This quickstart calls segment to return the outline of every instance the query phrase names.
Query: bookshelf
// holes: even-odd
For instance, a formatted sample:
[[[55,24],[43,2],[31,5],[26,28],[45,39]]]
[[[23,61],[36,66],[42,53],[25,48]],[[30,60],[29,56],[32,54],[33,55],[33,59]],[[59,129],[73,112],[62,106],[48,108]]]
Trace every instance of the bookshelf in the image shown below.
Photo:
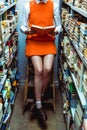
[[[61,75],[60,84],[62,84],[61,90],[63,99],[63,112],[67,126],[67,130],[83,130],[87,129],[86,127],[87,119],[87,54],[86,56],[87,50],[87,27],[87,12],[86,8],[87,6],[87,2],[84,0],[80,1],[76,0],[64,0],[63,2],[62,15],[63,33],[63,39],[61,45],[61,50],[60,65],[61,63],[60,71]]]
[[[13,108],[15,101],[16,95],[18,90],[19,82],[19,75],[17,65],[18,67],[18,34],[16,29],[18,20],[18,13],[16,9],[15,11],[16,4],[16,0],[10,1],[6,1],[8,0],[4,1],[3,2],[3,7],[0,6],[0,130],[7,130],[9,126],[10,129],[9,123],[10,125],[10,120],[13,109]]]

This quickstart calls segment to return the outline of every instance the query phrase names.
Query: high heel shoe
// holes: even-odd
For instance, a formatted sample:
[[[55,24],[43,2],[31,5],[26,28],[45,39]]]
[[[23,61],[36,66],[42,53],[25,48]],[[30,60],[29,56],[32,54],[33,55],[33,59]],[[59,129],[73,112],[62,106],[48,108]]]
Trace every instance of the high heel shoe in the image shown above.
[[[35,102],[34,102],[31,107],[30,110],[32,112],[36,112],[37,109],[36,106]]]
[[[39,119],[39,120],[46,121],[48,117],[47,116],[47,115],[43,109],[42,108],[38,108],[40,109],[37,109],[37,115]]]

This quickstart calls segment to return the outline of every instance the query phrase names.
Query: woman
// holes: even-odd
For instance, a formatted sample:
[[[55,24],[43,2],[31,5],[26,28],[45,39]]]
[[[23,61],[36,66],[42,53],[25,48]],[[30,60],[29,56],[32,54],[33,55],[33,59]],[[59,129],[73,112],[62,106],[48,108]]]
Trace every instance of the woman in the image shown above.
[[[54,40],[55,42],[55,36],[52,34],[47,33],[45,34],[41,34],[38,32],[32,31],[31,26],[34,25],[35,25],[43,27],[56,25],[53,33],[56,35],[57,34],[62,30],[60,14],[59,7],[59,2],[58,4],[54,2],[51,0],[32,0],[26,3],[25,4],[23,14],[23,22],[21,27],[21,31],[27,35],[26,42],[26,56],[30,58],[34,68],[34,84],[35,102],[31,107],[31,111],[36,111],[38,114],[39,118],[43,120],[43,121],[47,120],[47,116],[43,109],[42,108],[42,99],[47,87],[50,77],[53,65],[55,55],[57,54],[56,46]]]

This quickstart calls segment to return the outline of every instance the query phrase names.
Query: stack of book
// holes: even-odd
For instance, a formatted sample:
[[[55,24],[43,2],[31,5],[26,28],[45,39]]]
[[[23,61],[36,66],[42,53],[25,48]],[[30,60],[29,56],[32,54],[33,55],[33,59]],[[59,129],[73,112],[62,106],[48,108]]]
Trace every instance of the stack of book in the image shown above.
[[[80,87],[80,79],[82,70],[83,64],[80,58],[78,56],[77,63],[77,72],[76,76],[77,82],[77,86]]]
[[[14,15],[13,12],[8,13],[10,14],[6,13],[3,15],[4,19],[5,19],[7,20],[2,20],[1,25],[2,34],[3,38],[3,42],[7,42],[5,41],[8,40],[9,36],[10,38],[11,32],[12,34],[15,29],[17,25],[18,17],[18,15],[17,10]]]
[[[10,53],[9,46],[5,46],[5,63],[6,65],[9,64],[10,60]]]
[[[74,6],[76,6],[80,8],[82,3],[82,1],[80,0],[75,0],[74,2]]]
[[[1,39],[0,42],[0,55],[2,53],[3,47]]]
[[[1,122],[3,115],[3,99],[1,91],[0,93],[0,122]]]
[[[76,129],[76,130],[80,130],[82,124],[83,112],[83,111],[79,102],[78,100],[78,102],[75,114],[74,119],[74,125]]]
[[[2,34],[3,38],[2,36],[3,40],[4,42],[6,38],[7,39],[10,34],[10,30],[9,26],[10,28],[9,20],[4,20],[1,22]]]
[[[75,18],[70,18],[70,15],[66,14],[68,15],[64,15],[61,17],[65,18],[63,20],[63,24],[68,34],[70,39],[72,40],[70,41],[75,41],[75,45],[76,43],[80,51],[84,56],[87,61],[87,23],[83,23],[82,20],[82,18],[78,17],[79,20],[75,19],[77,18],[73,19]]]
[[[84,56],[87,61],[87,45],[85,49],[84,47]]]
[[[5,4],[4,0],[0,0],[0,11],[2,11],[5,5]]]
[[[12,62],[14,56],[17,50],[17,36],[15,35],[17,35],[15,31],[14,34],[6,44],[5,49],[5,63],[8,68],[9,66]]]
[[[74,6],[78,6],[76,7],[83,9],[81,10],[87,11],[87,1],[85,0],[75,0],[74,2]]]
[[[77,58],[76,53],[71,45],[68,37],[66,36],[64,36],[63,43],[64,49],[64,53],[67,60],[68,64],[70,68],[74,68],[74,66],[76,70],[77,68],[75,67],[75,63],[77,63],[76,60],[77,62],[76,56]]]
[[[9,78],[7,78],[5,84],[4,89],[7,90],[6,97],[8,100],[10,97],[11,86],[11,82]]]
[[[64,51],[64,52],[66,58],[68,56],[70,51],[68,50],[70,50],[69,47],[70,46],[70,42],[68,38],[68,36],[64,36],[62,44]]]
[[[17,11],[16,9],[14,14],[16,21],[16,25],[18,22],[18,10]]]
[[[74,32],[76,24],[75,20],[73,18],[69,18],[68,30],[69,32],[70,39],[73,40],[74,36]]]
[[[85,97],[87,98],[87,70],[85,69],[84,71],[82,84],[83,86],[82,85],[83,89],[83,92]]]
[[[3,105],[4,104],[0,103],[0,122],[1,122],[3,115]]]
[[[70,4],[74,3],[73,2],[73,0],[64,0],[65,4],[67,2]]]
[[[14,13],[13,15],[13,11],[12,13],[11,10],[9,14],[7,14],[7,18],[9,21],[10,32],[14,32],[13,31],[16,27],[17,23],[17,19],[18,17],[16,12],[16,16]]]
[[[87,0],[82,0],[82,9],[87,12]]]
[[[5,5],[9,5],[17,1],[18,0],[5,0]]]
[[[69,20],[67,28],[69,32],[70,39],[76,41],[77,45],[79,43],[80,35],[80,26],[81,22],[73,18],[69,18]]]
[[[84,56],[87,60],[87,24],[85,23],[81,23],[80,28],[80,36],[79,47],[81,51],[84,55]]]
[[[75,86],[74,85],[72,78],[69,76],[68,89],[70,93],[70,107],[72,108],[76,108],[77,106],[78,97]]]
[[[5,60],[3,55],[1,58],[0,56],[0,77],[2,78],[4,76],[5,64]]]
[[[81,22],[77,21],[76,22],[74,33],[74,40],[78,43],[79,42],[80,32],[80,23]]]
[[[69,13],[68,13],[67,9],[62,8],[62,23],[65,27],[65,23],[68,18]]]

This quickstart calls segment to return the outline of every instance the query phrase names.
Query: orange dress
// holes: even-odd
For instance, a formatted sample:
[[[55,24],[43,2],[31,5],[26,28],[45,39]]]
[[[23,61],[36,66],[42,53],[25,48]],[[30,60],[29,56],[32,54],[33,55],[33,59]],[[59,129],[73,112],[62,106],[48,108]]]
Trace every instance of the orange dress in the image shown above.
[[[34,55],[42,55],[51,54],[55,54],[57,53],[56,46],[54,40],[55,42],[55,37],[50,34],[46,34],[42,35],[36,34],[31,35],[29,34],[26,39],[26,56],[28,57]],[[32,24],[45,27],[46,26],[52,26],[54,22],[53,19],[53,1],[49,0],[45,3],[40,3],[38,4],[34,1],[36,0],[31,0],[30,3],[30,12],[28,25],[31,26]]]

